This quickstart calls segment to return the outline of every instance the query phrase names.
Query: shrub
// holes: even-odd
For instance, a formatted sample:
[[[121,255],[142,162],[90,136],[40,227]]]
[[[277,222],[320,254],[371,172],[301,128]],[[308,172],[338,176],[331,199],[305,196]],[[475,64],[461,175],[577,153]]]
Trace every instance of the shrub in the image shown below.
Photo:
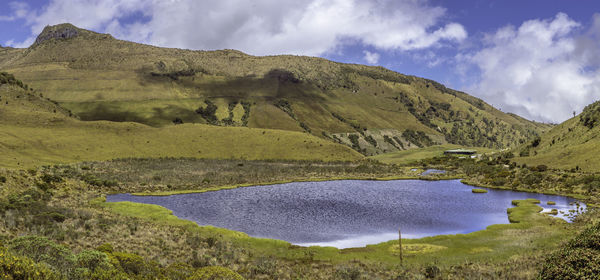
[[[182,124],[184,123],[182,119],[178,117],[177,117],[173,120],[173,124],[177,125]]]
[[[3,279],[48,279],[46,280],[62,279],[62,277],[45,264],[36,263],[28,257],[16,256],[9,252],[4,248],[0,247],[0,277]]]
[[[535,147],[539,146],[539,145],[541,141],[541,137],[538,136],[536,137],[532,140],[531,146],[533,147]]]
[[[570,241],[567,245],[556,251],[545,261],[538,279],[597,279],[597,276],[600,275],[600,223],[589,227]]]
[[[216,125],[218,124],[218,120],[216,116],[217,107],[213,102],[209,100],[205,100],[206,108],[199,107],[196,111],[196,113],[200,114],[207,122],[211,124]]]
[[[9,243],[8,250],[30,258],[36,262],[43,262],[52,266],[64,272],[68,272],[75,265],[75,256],[67,248],[52,241],[44,237],[36,236],[24,236],[13,239]]]
[[[93,250],[87,250],[80,253],[76,256],[76,260],[79,267],[87,269],[92,272],[98,270],[98,269],[103,270],[109,270],[113,268],[109,261],[108,256],[104,253],[99,251]]]
[[[101,245],[97,248],[97,252],[98,251],[106,253],[113,253],[114,249],[112,245],[109,243],[105,243]]]
[[[191,280],[243,280],[243,277],[237,273],[227,268],[218,266],[208,266],[198,270],[193,274],[186,279]]]
[[[148,271],[148,267],[145,261],[141,256],[134,254],[122,252],[115,252],[111,255],[118,261],[118,263],[123,270],[124,271],[129,274],[136,274],[134,275],[146,274]]]
[[[356,150],[359,151],[360,151],[360,145],[358,140],[359,138],[359,136],[355,134],[349,134],[348,137],[351,142],[352,146],[351,147]]]
[[[542,172],[547,171],[548,167],[545,165],[539,165],[536,167],[537,171]]]

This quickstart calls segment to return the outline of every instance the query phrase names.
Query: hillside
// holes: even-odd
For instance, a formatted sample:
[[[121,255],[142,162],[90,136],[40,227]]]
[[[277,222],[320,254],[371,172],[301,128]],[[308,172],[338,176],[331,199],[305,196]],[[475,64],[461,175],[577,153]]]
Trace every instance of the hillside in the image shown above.
[[[103,121],[84,122],[73,116],[68,110],[45,98],[37,91],[30,90],[29,86],[9,74],[0,73],[0,155],[0,167],[18,167],[27,168],[40,165],[121,158],[148,158],[171,157],[210,158],[259,160],[301,160],[350,161],[360,159],[361,155],[347,147],[303,133],[268,129],[254,129],[242,127],[220,127],[201,124],[192,124],[172,125],[156,128],[141,124],[127,122],[119,123]]]
[[[518,148],[517,151],[520,157],[515,159],[518,163],[524,163],[528,165],[538,165],[543,164],[552,167],[564,169],[578,169],[595,172],[600,169],[600,158],[597,151],[600,151],[600,100],[589,105],[577,116],[568,120],[553,128],[548,132],[540,137],[535,139],[529,143]]]
[[[309,133],[320,138],[344,144],[366,155],[370,155],[446,143],[494,148],[512,147],[525,142],[548,129],[549,125],[532,122],[511,114],[501,112],[481,100],[426,79],[404,75],[379,67],[337,63],[320,58],[296,56],[250,56],[235,50],[201,51],[161,48],[118,40],[107,34],[100,34],[78,28],[69,24],[46,27],[29,49],[0,49],[0,70],[12,73],[74,113],[82,120],[100,120],[137,122],[155,127],[171,126],[173,122],[208,124],[229,127],[267,128]]]

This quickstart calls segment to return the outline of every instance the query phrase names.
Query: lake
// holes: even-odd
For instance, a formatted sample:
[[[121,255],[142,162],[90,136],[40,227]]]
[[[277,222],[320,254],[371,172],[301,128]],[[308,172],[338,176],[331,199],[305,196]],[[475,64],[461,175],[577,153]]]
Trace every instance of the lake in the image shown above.
[[[511,200],[531,198],[539,199],[544,210],[556,209],[563,211],[557,217],[570,221],[569,210],[577,209],[576,200],[568,197],[502,190],[488,189],[488,193],[475,194],[470,191],[474,188],[457,180],[427,181],[421,180],[369,181],[361,180],[337,180],[339,181],[303,182],[241,188],[208,192],[167,196],[135,196],[128,194],[107,195],[107,202],[127,201],[159,205],[171,210],[178,217],[196,222],[200,225],[210,225],[243,232],[255,237],[279,239],[303,246],[320,245],[340,248],[357,247],[397,239],[399,227],[403,238],[416,238],[444,234],[467,233],[484,229],[489,225],[509,223],[506,209],[512,207]],[[547,205],[547,201],[555,201],[556,205]],[[581,209],[585,209],[585,204],[580,204]]]

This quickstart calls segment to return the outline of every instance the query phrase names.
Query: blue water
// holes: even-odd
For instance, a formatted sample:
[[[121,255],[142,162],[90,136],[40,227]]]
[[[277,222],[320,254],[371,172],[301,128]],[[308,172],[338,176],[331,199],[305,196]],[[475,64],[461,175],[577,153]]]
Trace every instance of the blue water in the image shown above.
[[[421,173],[421,176],[424,176],[434,174],[443,174],[447,172],[445,170],[433,169],[428,169]]]
[[[555,208],[569,214],[569,209],[577,209],[576,200],[567,197],[490,189],[484,194],[472,194],[473,187],[463,184],[458,180],[432,181],[413,180],[379,181],[343,180],[342,181],[304,182],[241,188],[201,193],[166,196],[135,196],[128,194],[107,195],[107,202],[128,201],[160,205],[171,210],[180,218],[194,221],[201,225],[210,225],[245,232],[251,236],[285,240],[303,246],[316,245],[342,248],[363,246],[396,239],[400,227],[404,238],[414,238],[444,234],[467,233],[483,229],[492,224],[509,223],[506,209],[512,207],[511,201],[516,199],[537,198],[546,211]],[[557,202],[552,206],[546,206],[548,200]],[[570,219],[560,214],[559,218]]]

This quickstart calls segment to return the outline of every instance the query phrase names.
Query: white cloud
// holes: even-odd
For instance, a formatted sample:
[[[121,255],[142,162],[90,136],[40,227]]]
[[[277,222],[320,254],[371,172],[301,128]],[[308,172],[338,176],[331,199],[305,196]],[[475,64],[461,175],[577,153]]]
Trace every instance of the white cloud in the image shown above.
[[[29,13],[29,6],[27,3],[14,1],[9,3],[8,5],[12,13],[9,15],[0,15],[0,21],[13,21],[18,19],[22,19],[27,17]]]
[[[377,64],[379,60],[380,56],[378,53],[368,51],[364,50],[366,51],[363,51],[365,61],[370,64]]]
[[[462,54],[457,57],[459,61],[476,65],[481,74],[479,81],[467,90],[477,95],[496,106],[528,118],[543,121],[560,122],[572,116],[573,111],[581,112],[582,108],[593,101],[600,99],[599,42],[600,15],[594,15],[594,25],[586,32],[579,32],[582,26],[564,14],[559,12],[553,19],[525,21],[520,27],[507,26],[499,29],[494,33],[486,35],[484,41],[486,45],[481,49],[471,54]]]
[[[462,24],[445,21],[446,9],[430,5],[428,0],[370,0],[283,0],[277,1],[259,0],[253,1],[237,0],[205,1],[197,0],[52,0],[45,8],[34,15],[28,17],[28,23],[31,27],[33,36],[37,35],[45,25],[69,22],[81,27],[111,33],[119,38],[162,46],[196,49],[214,49],[233,48],[257,55],[284,54],[319,55],[334,51],[348,39],[381,50],[415,50],[437,46],[446,42],[459,42],[468,36]],[[122,18],[141,12],[150,20],[124,25]]]

